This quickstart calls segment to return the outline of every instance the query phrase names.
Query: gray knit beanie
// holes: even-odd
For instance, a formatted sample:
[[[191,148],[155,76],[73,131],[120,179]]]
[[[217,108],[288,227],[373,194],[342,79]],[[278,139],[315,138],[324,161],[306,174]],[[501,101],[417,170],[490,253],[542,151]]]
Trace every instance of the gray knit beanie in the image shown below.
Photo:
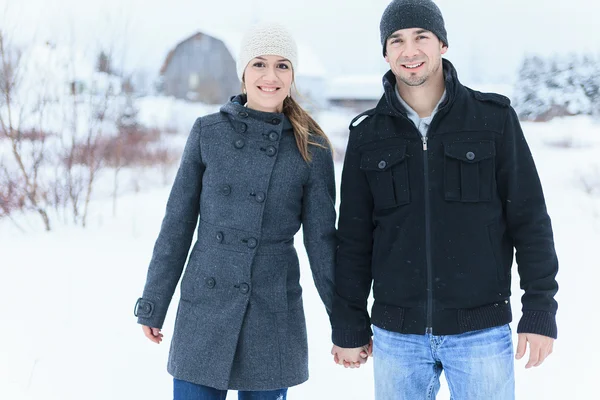
[[[386,56],[386,40],[397,30],[412,28],[421,28],[429,31],[435,34],[441,42],[448,46],[447,35],[443,18],[440,10],[434,2],[430,0],[394,0],[386,8],[382,16],[380,24],[380,32],[383,49],[383,55]]]
[[[246,67],[253,58],[263,55],[276,55],[287,59],[291,62],[294,72],[298,66],[297,45],[289,31],[281,25],[274,23],[264,22],[254,26],[247,31],[242,40],[236,66],[238,76],[241,82]]]

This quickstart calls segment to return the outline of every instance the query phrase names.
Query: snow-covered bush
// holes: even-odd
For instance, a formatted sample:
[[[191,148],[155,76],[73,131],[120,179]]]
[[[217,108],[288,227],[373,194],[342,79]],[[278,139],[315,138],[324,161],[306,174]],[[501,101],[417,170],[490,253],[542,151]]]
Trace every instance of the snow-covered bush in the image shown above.
[[[558,116],[583,115],[600,115],[600,58],[587,55],[571,54],[544,58],[536,55],[526,55],[520,69],[515,89],[514,102],[515,107],[521,119],[536,121],[546,121]]]

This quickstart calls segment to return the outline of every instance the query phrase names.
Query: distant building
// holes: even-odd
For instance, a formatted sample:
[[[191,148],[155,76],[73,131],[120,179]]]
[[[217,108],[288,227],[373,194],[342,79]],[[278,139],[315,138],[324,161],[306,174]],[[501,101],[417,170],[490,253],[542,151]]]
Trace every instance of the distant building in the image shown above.
[[[224,104],[233,94],[240,92],[240,83],[237,77],[235,61],[228,49],[222,41],[214,37],[201,32],[198,32],[176,45],[174,49],[170,51],[160,71],[161,77],[160,89],[163,94],[181,99],[202,102],[208,104]]]
[[[371,108],[375,107],[383,94],[382,75],[349,75],[347,76],[341,76],[331,79],[328,83],[326,96],[330,105],[333,106],[349,108],[357,112],[361,112]]]

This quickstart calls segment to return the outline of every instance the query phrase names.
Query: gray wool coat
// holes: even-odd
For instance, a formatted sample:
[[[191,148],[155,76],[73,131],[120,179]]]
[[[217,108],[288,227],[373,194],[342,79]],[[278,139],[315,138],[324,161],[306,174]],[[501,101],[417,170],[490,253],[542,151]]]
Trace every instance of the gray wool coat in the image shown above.
[[[197,119],[190,133],[170,195],[159,235],[155,245],[142,298],[135,304],[138,323],[161,329],[177,283],[181,279],[181,294],[169,356],[168,370],[175,378],[220,389],[253,390],[269,390],[297,385],[308,379],[307,337],[299,277],[299,263],[293,243],[294,236],[302,224],[305,244],[315,284],[329,314],[332,304],[335,249],[335,189],[332,151],[316,146],[310,146],[312,161],[306,164],[298,150],[290,123],[283,114],[259,112],[242,106],[246,98],[238,96],[221,108],[220,112]],[[196,226],[198,235],[184,268]],[[324,144],[321,138],[312,139]]]

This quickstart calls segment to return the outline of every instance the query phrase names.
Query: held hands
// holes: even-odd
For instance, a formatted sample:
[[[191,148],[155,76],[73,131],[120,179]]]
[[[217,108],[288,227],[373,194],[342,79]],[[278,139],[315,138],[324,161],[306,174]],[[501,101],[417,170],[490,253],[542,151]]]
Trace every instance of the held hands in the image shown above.
[[[331,353],[334,357],[334,362],[339,365],[342,365],[346,368],[359,368],[361,364],[365,364],[367,361],[369,356],[372,356],[372,349],[373,343],[372,338],[369,344],[361,347],[355,348],[342,348],[338,346],[334,345],[332,348]]]
[[[161,329],[157,328],[147,327],[149,326],[142,325],[142,327],[144,334],[148,339],[157,344],[160,344],[163,338],[163,334],[161,333]]]
[[[518,343],[515,358],[519,360],[524,357],[527,347],[527,343],[529,343],[529,359],[525,367],[526,368],[536,367],[542,364],[545,359],[552,353],[553,347],[554,339],[543,335],[528,333],[520,333],[518,336]]]

